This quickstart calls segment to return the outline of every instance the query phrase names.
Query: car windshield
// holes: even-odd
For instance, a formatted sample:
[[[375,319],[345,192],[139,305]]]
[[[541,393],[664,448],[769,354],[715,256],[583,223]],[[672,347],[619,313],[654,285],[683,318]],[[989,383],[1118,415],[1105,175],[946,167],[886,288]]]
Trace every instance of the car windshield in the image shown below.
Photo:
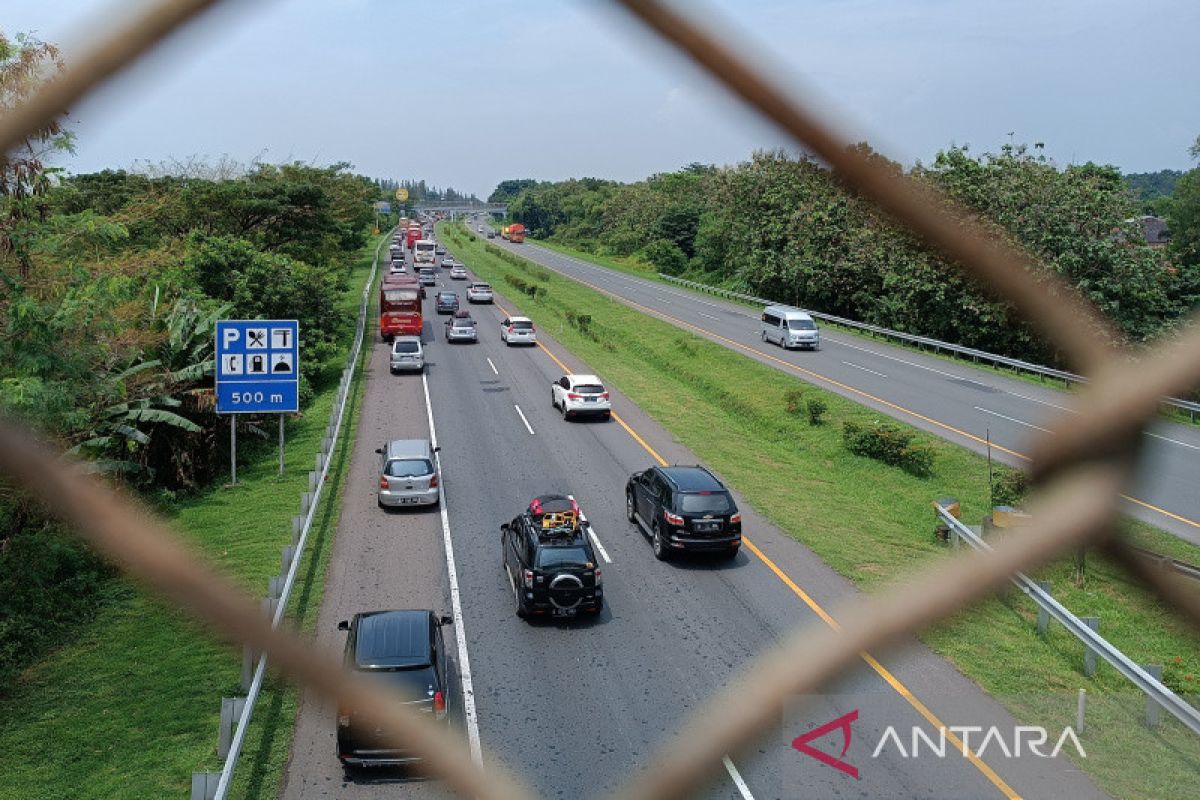
[[[421,458],[415,459],[395,459],[388,462],[384,473],[390,477],[414,477],[432,474],[433,469],[429,460]]]
[[[361,672],[372,678],[383,681],[393,688],[401,692],[408,697],[418,700],[428,700],[439,687],[435,670],[429,666],[403,669],[390,669],[362,670]]]
[[[419,352],[419,343],[414,341],[398,341],[394,343],[394,352],[401,353],[415,353]]]
[[[791,330],[815,330],[816,326],[814,322],[810,320],[789,320],[788,325]]]
[[[600,394],[604,392],[602,385],[590,384],[579,384],[574,387],[574,391],[581,394]]]
[[[579,546],[566,546],[562,547],[544,547],[539,551],[537,567],[544,569],[562,567],[587,567],[592,563],[587,549]]]
[[[513,320],[509,322],[511,327],[518,330],[528,330],[534,328],[531,321]]]
[[[734,510],[732,499],[726,494],[722,492],[714,492],[710,493],[682,493],[679,497],[679,511],[689,513],[728,513]]]

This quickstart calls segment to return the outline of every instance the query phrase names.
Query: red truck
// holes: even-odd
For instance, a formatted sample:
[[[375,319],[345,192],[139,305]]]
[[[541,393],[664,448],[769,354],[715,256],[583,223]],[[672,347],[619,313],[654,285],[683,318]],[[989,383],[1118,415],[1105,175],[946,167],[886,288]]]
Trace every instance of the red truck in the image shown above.
[[[421,304],[424,291],[415,278],[405,274],[390,274],[385,276],[380,287],[380,335],[386,342],[398,335],[421,335],[423,328],[423,318]]]
[[[410,224],[406,233],[406,245],[409,250],[413,249],[416,241],[422,237],[422,227],[418,224]]]
[[[514,223],[508,227],[508,238],[511,243],[523,243],[525,236],[525,225],[518,223]]]

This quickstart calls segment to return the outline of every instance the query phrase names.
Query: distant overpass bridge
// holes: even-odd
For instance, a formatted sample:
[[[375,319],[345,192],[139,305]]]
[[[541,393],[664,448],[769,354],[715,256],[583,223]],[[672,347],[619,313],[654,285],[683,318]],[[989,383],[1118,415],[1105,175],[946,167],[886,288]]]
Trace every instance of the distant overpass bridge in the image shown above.
[[[457,201],[451,202],[427,201],[416,202],[417,210],[423,212],[439,212],[457,215],[461,214],[484,213],[503,216],[507,213],[507,205],[503,203],[495,203],[475,204]]]

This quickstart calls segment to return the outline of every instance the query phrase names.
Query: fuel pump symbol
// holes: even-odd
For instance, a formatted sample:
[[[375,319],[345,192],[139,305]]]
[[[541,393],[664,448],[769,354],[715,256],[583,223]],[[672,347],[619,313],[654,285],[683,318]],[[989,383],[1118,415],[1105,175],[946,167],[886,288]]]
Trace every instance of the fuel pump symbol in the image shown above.
[[[266,369],[264,359],[262,355],[256,355],[251,356],[251,362],[249,372],[254,373],[265,373]]]

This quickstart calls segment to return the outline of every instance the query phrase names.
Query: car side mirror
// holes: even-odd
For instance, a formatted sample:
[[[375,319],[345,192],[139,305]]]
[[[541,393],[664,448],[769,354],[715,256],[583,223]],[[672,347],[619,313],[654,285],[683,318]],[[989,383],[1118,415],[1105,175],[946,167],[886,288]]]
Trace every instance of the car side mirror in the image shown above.
[[[381,454],[383,453],[383,449],[381,448],[377,448],[373,451],[377,454]]]
[[[510,531],[510,527],[507,523],[501,525],[500,528],[502,534],[508,533]]]
[[[346,620],[342,620],[337,623],[337,629],[340,631],[349,631],[349,622]]]
[[[439,624],[443,626],[453,624],[453,617],[449,615],[442,615],[439,619]]]

